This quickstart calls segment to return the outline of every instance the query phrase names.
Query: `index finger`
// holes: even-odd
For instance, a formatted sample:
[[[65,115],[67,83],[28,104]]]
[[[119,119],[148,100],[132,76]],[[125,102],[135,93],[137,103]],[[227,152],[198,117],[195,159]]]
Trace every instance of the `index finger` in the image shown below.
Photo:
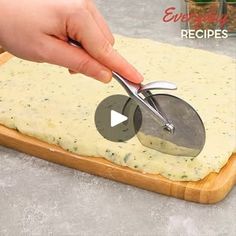
[[[76,20],[76,24],[75,28],[77,28],[76,33],[74,36],[76,40],[80,42],[85,50],[94,58],[100,63],[104,65],[111,70],[116,72],[132,82],[137,83],[142,83],[143,79],[142,75],[130,64],[117,52],[113,48],[109,41],[105,37],[99,28],[91,15],[87,12],[80,12],[83,16],[78,15],[78,19]],[[81,22],[81,16],[83,20]]]

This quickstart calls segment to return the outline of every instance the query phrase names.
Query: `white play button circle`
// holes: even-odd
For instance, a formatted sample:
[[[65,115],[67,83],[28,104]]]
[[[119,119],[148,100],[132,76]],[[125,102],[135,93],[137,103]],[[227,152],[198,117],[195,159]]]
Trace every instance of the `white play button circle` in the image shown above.
[[[120,113],[113,110],[111,110],[111,127],[114,127],[122,123],[123,122],[128,120],[128,117],[123,115]]]
[[[97,130],[102,136],[108,140],[115,142],[123,142],[128,140],[134,137],[139,130],[141,126],[142,121],[142,117],[141,112],[137,104],[130,98],[126,96],[122,95],[113,95],[103,100],[98,106],[96,110],[95,117],[95,122]]]

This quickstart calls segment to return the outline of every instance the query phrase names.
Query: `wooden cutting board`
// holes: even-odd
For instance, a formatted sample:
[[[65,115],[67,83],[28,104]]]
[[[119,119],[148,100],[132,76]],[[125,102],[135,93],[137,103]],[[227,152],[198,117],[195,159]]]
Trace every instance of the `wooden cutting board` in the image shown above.
[[[144,174],[126,167],[122,167],[114,164],[102,158],[83,157],[67,152],[57,146],[48,144],[31,137],[22,134],[16,131],[0,125],[0,144],[40,158],[52,162],[69,167],[117,181],[155,192],[190,201],[201,203],[215,203],[224,199],[236,183],[236,154],[233,155],[228,162],[219,173],[212,173],[202,180],[195,182],[175,182],[167,179],[159,175]],[[8,61],[12,56],[8,53],[4,53],[0,55],[0,65]]]

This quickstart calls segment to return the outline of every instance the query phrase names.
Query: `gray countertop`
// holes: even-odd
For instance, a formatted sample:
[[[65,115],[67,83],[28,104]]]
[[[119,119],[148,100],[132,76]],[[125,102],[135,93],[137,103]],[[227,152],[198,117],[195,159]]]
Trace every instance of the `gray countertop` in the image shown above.
[[[213,205],[203,205],[187,202],[111,181],[47,162],[0,146],[0,235],[136,235],[197,235],[235,235],[236,229],[236,187],[223,202]],[[147,38],[174,44],[201,48],[232,56],[235,56],[235,52],[236,38],[224,40],[180,40],[180,24],[168,24],[162,23],[163,9],[169,6],[179,6],[180,1],[172,0],[119,0],[97,0],[98,5],[112,28],[113,32],[129,36]]]

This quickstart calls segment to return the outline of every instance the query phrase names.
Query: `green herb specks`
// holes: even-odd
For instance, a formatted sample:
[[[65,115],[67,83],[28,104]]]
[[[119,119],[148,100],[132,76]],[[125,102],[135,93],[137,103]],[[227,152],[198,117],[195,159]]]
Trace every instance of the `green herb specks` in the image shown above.
[[[129,154],[126,154],[124,158],[124,161],[126,164],[129,159],[131,155],[131,153],[127,153]]]

